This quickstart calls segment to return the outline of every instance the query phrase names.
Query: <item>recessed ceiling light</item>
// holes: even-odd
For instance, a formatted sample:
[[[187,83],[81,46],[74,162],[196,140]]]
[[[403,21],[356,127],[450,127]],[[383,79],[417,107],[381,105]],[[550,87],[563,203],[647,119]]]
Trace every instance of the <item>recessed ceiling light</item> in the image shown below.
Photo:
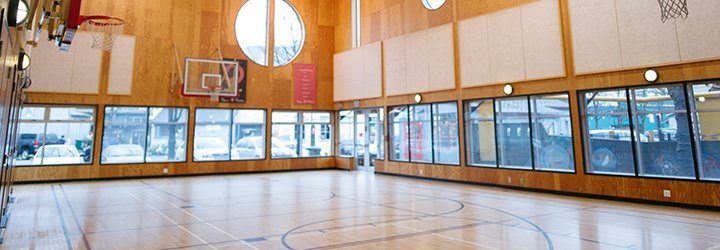
[[[422,95],[418,93],[418,95],[417,93],[414,97],[414,101],[417,103],[421,103],[422,101]]]

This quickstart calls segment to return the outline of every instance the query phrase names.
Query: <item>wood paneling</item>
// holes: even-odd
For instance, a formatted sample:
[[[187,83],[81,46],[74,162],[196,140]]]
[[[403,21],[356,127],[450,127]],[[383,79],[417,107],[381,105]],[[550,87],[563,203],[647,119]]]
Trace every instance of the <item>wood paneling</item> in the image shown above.
[[[246,1],[224,0],[95,0],[83,2],[81,14],[85,15],[94,14],[111,15],[123,18],[127,21],[123,34],[135,36],[136,40],[133,75],[132,96],[108,95],[109,69],[113,54],[103,52],[99,95],[44,93],[30,93],[27,103],[73,104],[96,104],[101,111],[107,105],[141,105],[190,107],[191,111],[197,107],[249,108],[280,109],[305,109],[328,110],[333,109],[333,70],[335,5],[333,0],[289,0],[302,16],[306,31],[304,48],[293,63],[309,63],[318,65],[318,97],[316,105],[299,105],[292,102],[292,65],[276,68],[259,66],[251,61],[248,66],[247,99],[246,104],[216,103],[210,102],[208,98],[194,98],[182,97],[179,83],[171,89],[171,78],[174,65],[173,44],[177,46],[180,57],[193,57],[206,58],[217,57],[215,50],[221,49],[225,57],[246,59],[238,46],[235,36],[235,20],[238,10]],[[31,181],[142,176],[163,176],[163,168],[169,168],[169,175],[302,169],[328,168],[336,166],[333,158],[247,161],[235,162],[146,164],[136,165],[99,165],[103,116],[101,112],[97,118],[94,164],[89,166],[31,167],[17,169],[17,181]],[[192,148],[192,129],[189,134],[188,148]],[[190,115],[190,125],[194,124],[194,115]]]
[[[597,195],[702,205],[720,206],[720,194],[717,183],[661,179],[584,175],[577,96],[579,90],[646,84],[642,76],[644,69],[633,69],[576,76],[569,12],[569,0],[559,0],[564,65],[566,76],[541,80],[514,82],[515,95],[539,94],[553,92],[568,92],[570,96],[576,173],[570,174],[470,167],[464,165],[465,152],[461,151],[461,166],[455,166],[377,161],[376,171],[406,175],[500,185],[517,186],[529,188]],[[371,0],[363,2],[361,17],[363,44],[380,41],[448,23],[454,23],[455,47],[458,48],[458,21],[516,7],[535,1],[480,0],[476,1],[450,0],[438,11],[429,11],[423,8],[420,0],[398,0],[392,1]],[[655,67],[660,74],[660,82],[678,82],[720,78],[720,60]],[[503,97],[502,85],[484,86],[432,92],[423,94],[423,102],[457,101],[460,105],[463,100],[482,98]],[[360,101],[360,107],[394,106],[414,103],[412,95],[386,96],[382,98]],[[349,48],[349,34],[337,33],[336,40],[335,52],[342,52]],[[336,17],[336,28],[349,26],[349,13]],[[455,52],[456,81],[460,79],[459,65],[461,60],[456,48]],[[672,189],[672,198],[662,197],[662,189]],[[352,108],[352,102],[339,102],[345,109]],[[459,134],[464,138],[464,124],[460,123]],[[336,0],[337,5],[349,4],[349,0]],[[460,149],[465,148],[461,139]]]

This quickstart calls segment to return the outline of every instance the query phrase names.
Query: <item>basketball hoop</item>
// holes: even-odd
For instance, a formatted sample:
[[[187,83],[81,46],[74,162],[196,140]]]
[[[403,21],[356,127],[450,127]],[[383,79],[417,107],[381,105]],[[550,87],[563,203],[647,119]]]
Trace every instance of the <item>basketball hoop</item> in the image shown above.
[[[211,85],[207,87],[210,93],[210,100],[213,102],[219,102],[219,97],[221,93],[222,89],[222,86],[220,85]]]
[[[116,17],[108,16],[101,16],[96,15],[92,16],[83,16],[83,22],[87,23],[93,40],[92,48],[107,51],[112,51],[113,45],[117,37],[123,30],[125,22],[124,20]]]
[[[661,19],[664,24],[668,19],[673,19],[680,18],[687,19],[689,12],[687,6],[687,0],[658,0],[661,10]]]

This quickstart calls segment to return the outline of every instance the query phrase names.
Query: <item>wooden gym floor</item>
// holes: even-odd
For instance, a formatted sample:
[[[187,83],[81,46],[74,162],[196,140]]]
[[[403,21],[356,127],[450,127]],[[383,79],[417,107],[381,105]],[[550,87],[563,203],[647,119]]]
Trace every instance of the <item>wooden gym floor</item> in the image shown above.
[[[720,213],[516,191],[478,186],[345,171],[309,171],[299,172],[86,182],[20,185],[14,189],[18,199],[13,208],[4,243],[0,247],[4,249],[295,249],[326,249],[343,248],[366,249],[690,249],[720,249]]]

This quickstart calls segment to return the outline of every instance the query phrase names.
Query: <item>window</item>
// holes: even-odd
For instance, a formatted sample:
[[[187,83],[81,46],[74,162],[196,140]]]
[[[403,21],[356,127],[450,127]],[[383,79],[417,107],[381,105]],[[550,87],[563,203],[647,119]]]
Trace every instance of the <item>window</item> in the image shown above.
[[[456,165],[460,164],[459,157],[458,118],[458,114],[457,105],[454,103],[444,103],[440,104],[432,104],[433,116],[433,131],[434,159],[435,163],[450,164]]]
[[[436,10],[443,6],[445,4],[446,0],[421,0],[423,4],[425,7],[426,8],[430,10]]]
[[[441,103],[439,104],[425,104],[394,107],[389,110],[388,117],[390,143],[394,146],[390,151],[390,160],[396,161],[449,164],[459,165],[458,122],[457,107],[456,103]]]
[[[242,160],[265,159],[265,136],[266,112],[263,110],[233,110],[233,123],[232,136],[233,140],[231,158],[233,160]]]
[[[148,128],[146,162],[186,162],[186,155],[188,110],[175,108],[149,108],[149,124]]]
[[[352,19],[351,23],[352,27],[352,40],[353,38],[352,47],[354,48],[358,48],[361,44],[360,40],[361,36],[360,27],[361,23],[360,14],[361,14],[360,9],[360,0],[352,0],[351,13]]]
[[[674,84],[659,86],[630,88],[602,91],[589,91],[581,94],[581,102],[584,136],[587,171],[591,173],[608,174],[621,174],[637,176],[688,179],[719,180],[716,161],[718,145],[715,145],[718,130],[714,128],[714,116],[718,111],[714,102],[718,89],[715,83],[703,83],[701,84]]]
[[[242,109],[220,109],[198,108],[196,111],[195,134],[193,146],[193,160],[198,162],[209,161],[252,160],[265,159],[266,146],[266,138],[265,134],[266,124],[266,113],[264,110]],[[277,144],[273,139],[273,147]]]
[[[715,83],[711,84],[694,84],[690,89],[693,99],[691,107],[694,114],[694,118],[695,141],[697,142],[696,151],[699,154],[697,158],[700,165],[700,178],[710,180],[720,180],[720,127],[717,123],[720,119],[720,84]]]
[[[410,157],[413,162],[433,163],[433,157],[432,150],[433,152],[431,109],[431,105],[415,105],[410,107],[409,139],[410,147]]]
[[[390,143],[393,147],[389,151],[389,159],[395,161],[409,161],[409,125],[409,116],[408,112],[409,108],[408,106],[393,107],[389,111],[388,118]]]
[[[355,136],[354,129],[355,125],[354,120],[354,111],[350,110],[351,111],[340,111],[339,114],[338,131],[339,137],[338,156],[343,157],[352,157],[354,150],[354,140]]]
[[[597,92],[589,92],[582,95],[580,102],[585,105],[581,111],[584,118],[585,135],[585,155],[587,171],[593,173],[625,174],[634,175],[635,173],[632,143],[632,134],[630,126],[628,99],[627,90],[613,90]]]
[[[270,0],[248,0],[240,9],[237,16],[235,25],[236,37],[239,45],[242,50],[250,60],[262,66],[268,66],[268,38],[270,34],[269,23]],[[284,0],[274,0],[274,32],[273,65],[278,67],[283,66],[288,64],[297,57],[303,46],[305,33],[304,26],[300,16],[291,4]]]
[[[638,158],[638,175],[687,178],[694,178],[695,174],[691,138],[685,92],[683,85],[670,85],[672,86],[631,89],[632,104],[631,108],[635,137],[641,140],[635,140],[635,145]]]
[[[102,145],[101,164],[143,163],[148,162],[184,162],[186,158],[186,145],[188,108],[171,108],[127,107],[107,106],[105,110],[105,115]]]
[[[569,96],[566,94],[550,94],[552,95],[531,96],[532,126],[533,157],[535,169],[558,171],[574,172],[574,160],[572,132],[569,103]]]
[[[498,160],[500,167],[506,168],[533,169],[532,154],[532,148],[530,136],[531,135],[529,123],[529,110],[527,97],[520,97],[516,98],[510,98],[498,99],[495,102]]]
[[[284,111],[273,111],[272,116],[272,143],[271,152],[272,158],[320,157],[332,156],[332,145],[331,116],[329,112],[306,112]]]
[[[465,128],[467,136],[466,138],[467,146],[467,165],[487,167],[497,167],[496,152],[494,106],[494,102],[491,98],[487,100],[481,100],[471,101],[466,103],[466,123]]]
[[[93,148],[95,125],[95,108],[79,106],[75,107],[67,106],[39,106],[29,105],[22,108],[20,116],[20,122],[16,144],[17,153],[14,165],[21,166],[90,164],[93,159]]]

